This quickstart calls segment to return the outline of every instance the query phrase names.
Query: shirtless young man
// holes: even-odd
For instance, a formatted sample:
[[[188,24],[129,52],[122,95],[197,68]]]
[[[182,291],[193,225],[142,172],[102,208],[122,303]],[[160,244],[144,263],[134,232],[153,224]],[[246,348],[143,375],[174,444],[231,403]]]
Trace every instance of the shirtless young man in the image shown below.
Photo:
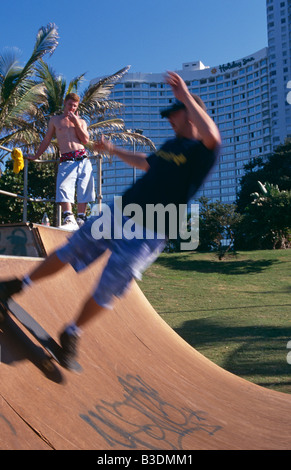
[[[64,226],[69,229],[77,229],[84,223],[87,203],[95,200],[94,180],[92,174],[92,166],[90,161],[86,155],[84,145],[88,143],[89,139],[86,122],[78,117],[77,111],[79,104],[79,97],[75,93],[71,93],[65,96],[63,114],[54,116],[50,119],[47,132],[35,155],[29,155],[28,159],[33,160],[37,159],[43,154],[50,144],[53,137],[56,136],[61,154],[59,168],[57,178],[57,187],[56,202],[60,202],[64,216]],[[78,217],[76,221],[72,211],[72,205],[75,199],[75,190],[77,184]]]

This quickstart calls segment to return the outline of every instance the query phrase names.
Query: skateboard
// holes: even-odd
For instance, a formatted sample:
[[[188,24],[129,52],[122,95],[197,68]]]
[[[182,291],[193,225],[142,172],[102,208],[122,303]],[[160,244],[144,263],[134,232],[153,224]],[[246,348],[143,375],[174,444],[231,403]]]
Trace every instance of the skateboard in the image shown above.
[[[62,350],[61,346],[43,329],[44,328],[16,302],[10,297],[6,302],[0,300],[0,321],[5,321],[5,315],[13,315],[24,327],[39,343],[49,355],[46,359],[43,360],[43,366],[50,372],[53,368],[52,359],[62,366],[62,364],[60,359]],[[72,360],[68,369],[72,371],[80,373],[82,368],[78,362],[74,360]]]

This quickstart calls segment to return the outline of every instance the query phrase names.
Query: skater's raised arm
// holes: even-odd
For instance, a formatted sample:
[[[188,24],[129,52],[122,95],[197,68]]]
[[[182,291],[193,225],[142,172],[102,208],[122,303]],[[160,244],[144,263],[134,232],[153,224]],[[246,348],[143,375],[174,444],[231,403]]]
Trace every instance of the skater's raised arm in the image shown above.
[[[166,82],[171,86],[173,93],[177,100],[184,104],[187,111],[189,120],[195,127],[197,131],[197,136],[209,150],[213,150],[221,144],[221,139],[219,131],[214,121],[207,113],[195,100],[189,91],[185,82],[177,73],[168,71],[166,78]]]

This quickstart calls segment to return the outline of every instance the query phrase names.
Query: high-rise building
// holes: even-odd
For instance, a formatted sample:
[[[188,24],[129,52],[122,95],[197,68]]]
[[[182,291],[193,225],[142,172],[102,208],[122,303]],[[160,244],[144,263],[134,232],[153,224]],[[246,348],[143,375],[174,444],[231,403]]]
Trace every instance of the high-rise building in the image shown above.
[[[291,18],[291,0],[266,0],[267,14],[268,48],[269,78],[271,124],[272,134],[272,144],[275,146],[285,141],[286,136],[291,135],[291,108],[286,99],[288,88],[291,88],[291,82],[288,87],[288,83],[291,79]]]
[[[251,158],[259,156],[265,157],[291,133],[291,108],[286,99],[289,84],[291,92],[290,54],[291,34],[290,28],[291,8],[291,0],[266,0],[268,35],[268,46],[245,57],[232,60],[227,63],[214,66],[206,66],[198,60],[182,64],[182,69],[177,71],[185,81],[190,91],[200,96],[205,102],[208,112],[220,129],[223,144],[219,160],[210,177],[200,189],[195,198],[205,196],[213,201],[217,200],[228,203],[234,202],[244,170],[244,166]],[[170,87],[164,83],[163,73],[127,73],[114,87],[111,98],[124,104],[122,115],[127,129],[140,130],[158,146],[174,134],[167,120],[160,118],[160,110],[170,105],[174,98]],[[134,180],[135,171],[114,157],[111,161],[104,159],[102,184],[103,202],[107,203],[111,201],[114,195],[120,195]]]

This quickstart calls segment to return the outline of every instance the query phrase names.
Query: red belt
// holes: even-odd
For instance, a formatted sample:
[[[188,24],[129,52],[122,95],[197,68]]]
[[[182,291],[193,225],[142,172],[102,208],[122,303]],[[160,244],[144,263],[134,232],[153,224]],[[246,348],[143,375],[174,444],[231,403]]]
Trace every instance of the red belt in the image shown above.
[[[81,149],[83,150],[79,150],[66,153],[62,154],[60,158],[60,163],[68,161],[78,161],[82,160],[87,157],[85,149]]]

